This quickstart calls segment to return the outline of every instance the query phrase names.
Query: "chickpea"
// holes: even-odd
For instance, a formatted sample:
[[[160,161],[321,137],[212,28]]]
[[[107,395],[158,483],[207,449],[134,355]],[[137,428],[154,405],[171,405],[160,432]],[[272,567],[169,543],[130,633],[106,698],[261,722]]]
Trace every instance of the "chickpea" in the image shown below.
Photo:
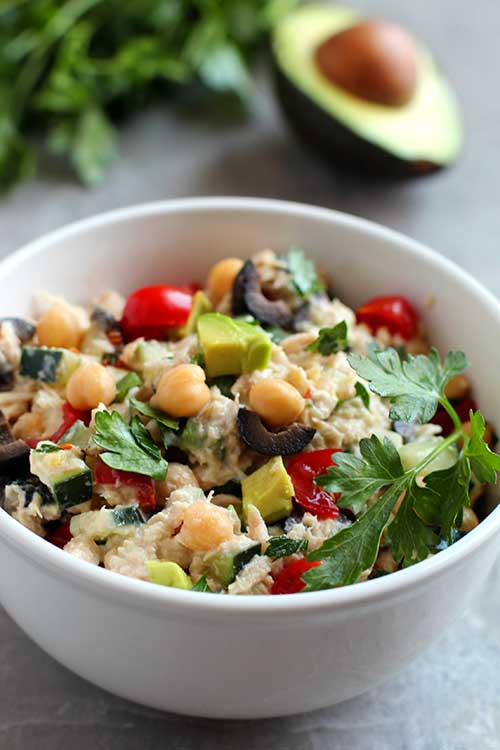
[[[205,381],[205,371],[197,365],[191,364],[180,364],[164,372],[159,381],[156,393],[151,400],[152,405],[176,417],[191,417],[195,415],[206,405],[210,398],[210,391]]]
[[[37,327],[37,335],[40,346],[44,346],[68,348],[77,347],[81,341],[82,332],[80,324],[77,316],[69,306],[62,303],[55,303],[44,313],[38,322]]]
[[[302,412],[305,406],[305,401],[296,388],[286,381],[281,379],[268,379],[255,383],[250,390],[249,397],[250,406],[267,423],[273,427],[284,426],[296,420]]]
[[[112,403],[116,395],[116,388],[115,383],[111,375],[103,365],[94,362],[82,363],[69,379],[66,388],[66,397],[71,406],[80,410],[90,410],[96,408],[101,402],[107,406]]]
[[[12,432],[15,438],[27,440],[31,440],[40,439],[43,433],[44,429],[43,419],[39,413],[27,412],[21,415],[13,427]]]
[[[445,387],[445,394],[448,399],[453,400],[457,400],[462,398],[468,394],[469,390],[469,382],[462,374],[457,375],[450,380]]]
[[[236,258],[227,258],[213,265],[208,275],[207,284],[207,288],[208,296],[215,307],[221,300],[231,289],[236,276],[243,266],[243,260]]]
[[[184,519],[182,527],[177,538],[183,545],[194,551],[206,551],[216,547],[233,536],[233,524],[226,510],[205,501],[199,501],[187,507],[184,514]]]
[[[461,531],[468,532],[475,528],[479,523],[478,517],[472,508],[464,507],[463,512],[463,519],[460,528]]]

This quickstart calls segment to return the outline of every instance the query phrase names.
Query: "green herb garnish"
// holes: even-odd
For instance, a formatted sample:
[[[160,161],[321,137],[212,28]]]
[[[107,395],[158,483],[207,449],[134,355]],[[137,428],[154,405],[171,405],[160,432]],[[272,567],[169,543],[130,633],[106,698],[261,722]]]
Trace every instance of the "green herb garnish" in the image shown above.
[[[225,375],[210,379],[210,385],[218,387],[222,395],[226,397],[234,400],[234,395],[231,391],[232,387],[236,381],[236,378],[230,375]]]
[[[348,345],[347,332],[347,326],[346,321],[341,321],[336,326],[321,328],[317,338],[304,349],[318,352],[324,356],[327,356],[347,349]]]
[[[265,553],[268,557],[276,559],[291,555],[300,552],[306,551],[308,547],[308,540],[295,540],[284,535],[271,538]]]
[[[208,574],[204,573],[191,588],[191,591],[207,592],[212,593],[212,591],[209,586],[207,582],[207,575]]]
[[[355,390],[356,396],[358,396],[361,400],[366,409],[370,409],[370,396],[369,392],[365,386],[358,380],[355,385]]]
[[[96,445],[106,451],[100,454],[100,458],[109,466],[116,469],[146,475],[158,480],[166,479],[167,463],[161,456],[161,452],[138,417],[134,417],[128,425],[118,412],[98,411],[95,416],[95,426],[96,434],[92,437]]]
[[[50,453],[59,451],[64,449],[59,446],[51,442],[47,441],[40,444],[40,442],[34,450],[38,453]]]
[[[469,484],[473,470],[480,481],[493,482],[500,467],[500,456],[492,452],[484,441],[485,424],[481,412],[470,412],[471,436],[466,433],[455,410],[446,397],[444,391],[447,381],[467,368],[467,361],[463,352],[450,352],[442,364],[436,351],[432,350],[428,356],[410,356],[403,363],[395,350],[389,349],[382,352],[370,352],[368,359],[352,354],[349,361],[358,374],[369,381],[371,390],[392,400],[391,418],[406,421],[431,419],[440,403],[454,423],[454,431],[447,437],[417,466],[405,472],[398,453],[392,442],[386,438],[383,443],[374,435],[360,442],[360,456],[337,452],[335,465],[315,481],[331,492],[341,493],[337,503],[357,513],[362,512],[369,498],[379,491],[383,493],[355,522],[329,539],[317,550],[309,554],[308,559],[325,561],[303,574],[307,592],[355,583],[374,563],[378,553],[381,535],[388,524],[397,502],[403,498],[387,533],[392,553],[397,562],[406,567],[426,558],[441,539],[451,540],[455,527],[461,523],[463,508],[469,504]],[[421,471],[449,446],[458,443],[462,445],[456,464],[450,468],[427,474],[424,486],[416,481]]]
[[[177,430],[179,426],[179,422],[169,417],[162,411],[153,407],[147,403],[131,397],[130,401],[131,405],[142,415],[156,420],[159,424],[171,429]]]
[[[120,379],[116,384],[116,391],[115,402],[120,403],[124,401],[129,391],[133,388],[142,385],[142,380],[138,374],[134,372],[128,372],[125,376]]]
[[[287,267],[291,277],[291,284],[294,290],[302,297],[306,298],[325,289],[324,284],[319,280],[314,263],[306,257],[302,249],[292,245],[290,248],[286,257]]]
[[[0,4],[0,187],[8,187],[33,175],[36,161],[33,134],[34,125],[49,151],[68,160],[82,182],[92,185],[99,181],[108,165],[117,156],[116,132],[110,117],[143,109],[156,97],[170,102],[176,93],[197,87],[213,93],[212,107],[204,106],[206,114],[217,109],[217,98],[225,96],[224,107],[226,111],[232,101],[240,113],[251,92],[249,69],[250,58],[277,20],[293,6],[295,0],[241,0],[237,2],[199,2],[195,0],[150,0],[123,2],[115,0],[7,0]],[[194,112],[203,111],[203,102],[198,92]]]

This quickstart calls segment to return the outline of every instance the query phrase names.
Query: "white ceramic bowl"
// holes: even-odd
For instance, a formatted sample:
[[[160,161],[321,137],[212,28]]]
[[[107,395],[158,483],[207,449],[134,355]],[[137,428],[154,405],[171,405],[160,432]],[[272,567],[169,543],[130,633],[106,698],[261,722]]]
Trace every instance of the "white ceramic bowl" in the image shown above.
[[[464,608],[491,568],[497,553],[500,507],[463,539],[433,558],[387,577],[340,589],[301,595],[270,597],[230,597],[190,593],[133,580],[79,561],[41,539],[0,510],[0,601],[13,618],[43,649],[79,675],[116,694],[156,708],[205,717],[258,718],[307,711],[347,699],[379,683],[401,668],[440,634]],[[494,424],[500,425],[500,400],[498,396],[499,348],[490,344],[500,336],[500,304],[483,288],[455,265],[403,236],[356,218],[310,206],[256,199],[204,198],[154,204],[122,210],[77,223],[38,240],[0,264],[0,315],[28,312],[32,290],[44,288],[84,302],[101,288],[113,287],[125,292],[147,283],[201,281],[215,260],[228,255],[247,256],[267,246],[283,251],[291,242],[300,245],[330,273],[339,296],[352,306],[375,294],[400,293],[407,295],[421,308],[432,339],[440,348],[463,347],[469,356],[478,401]],[[429,310],[424,305],[430,296],[436,300]]]

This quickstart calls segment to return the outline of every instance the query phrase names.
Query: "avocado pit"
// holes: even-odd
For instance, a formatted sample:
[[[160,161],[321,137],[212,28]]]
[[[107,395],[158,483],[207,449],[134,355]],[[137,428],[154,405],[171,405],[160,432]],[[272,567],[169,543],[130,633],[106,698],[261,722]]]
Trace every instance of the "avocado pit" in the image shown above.
[[[366,20],[332,35],[319,45],[315,52],[315,61],[322,74],[331,82],[361,99],[386,106],[401,107],[410,102],[416,91],[418,76],[418,62],[416,49],[412,37],[399,25],[380,20]]]

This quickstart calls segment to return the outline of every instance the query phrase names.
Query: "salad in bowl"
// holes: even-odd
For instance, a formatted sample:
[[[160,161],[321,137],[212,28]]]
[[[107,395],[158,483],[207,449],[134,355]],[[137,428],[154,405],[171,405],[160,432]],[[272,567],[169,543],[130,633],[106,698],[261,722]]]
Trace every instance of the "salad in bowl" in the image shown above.
[[[467,359],[461,350],[439,357],[411,301],[402,296],[378,296],[351,310],[336,296],[334,283],[296,246],[284,254],[265,249],[246,261],[232,256],[214,264],[202,286],[159,284],[138,288],[125,298],[110,289],[90,295],[87,307],[42,291],[36,295],[34,319],[6,317],[0,321],[0,378],[2,506],[17,521],[80,560],[140,580],[181,589],[233,595],[281,595],[335,588],[390,574],[439,553],[479,524],[476,510],[487,484],[496,481],[500,458],[493,450],[496,436],[478,408],[466,375]]]

